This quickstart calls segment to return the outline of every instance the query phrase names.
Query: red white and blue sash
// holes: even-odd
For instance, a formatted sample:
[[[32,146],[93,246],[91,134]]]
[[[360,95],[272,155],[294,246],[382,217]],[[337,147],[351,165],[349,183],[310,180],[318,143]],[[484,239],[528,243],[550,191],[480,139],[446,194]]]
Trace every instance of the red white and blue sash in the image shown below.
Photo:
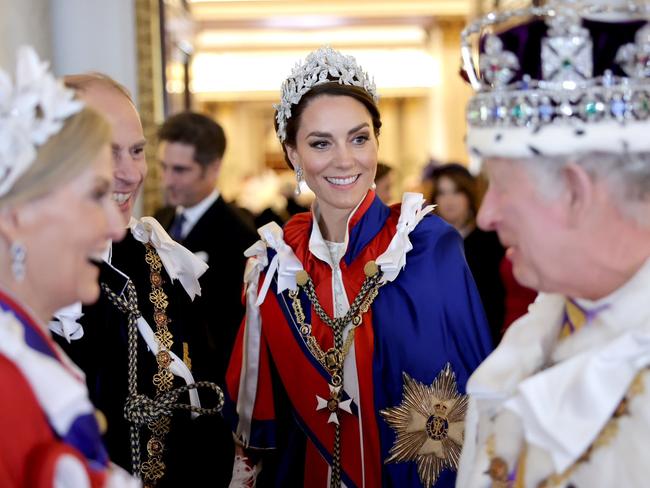
[[[106,470],[109,464],[108,456],[102,441],[93,407],[89,400],[83,374],[68,360],[27,311],[11,297],[0,291],[0,352],[12,361],[27,380],[41,407],[55,436],[63,442],[77,450],[86,459],[90,469],[100,471]]]
[[[383,265],[391,279],[381,290],[354,337],[360,405],[353,404],[352,414],[341,414],[343,484],[347,486],[420,486],[416,462],[384,464],[395,441],[395,433],[380,417],[378,412],[402,402],[403,373],[429,385],[449,362],[456,373],[461,393],[469,375],[490,350],[490,340],[479,298],[462,253],[462,240],[452,228],[436,217],[400,220],[400,207],[387,208],[370,192],[350,219],[347,251],[340,264],[348,303],[353,301],[365,277],[363,269],[366,262],[391,254]],[[285,226],[283,255],[294,254],[295,262],[271,250],[254,258],[259,269],[266,269],[254,283],[261,289],[270,288],[259,305],[260,327],[258,335],[250,335],[248,315],[235,345],[227,377],[227,399],[224,415],[241,435],[242,414],[250,413],[248,445],[252,447],[285,449],[286,458],[302,459],[305,466],[300,473],[303,486],[325,486],[335,430],[328,422],[329,411],[317,410],[316,396],[329,398],[329,375],[313,357],[301,336],[287,290],[295,287],[295,266],[304,267],[313,280],[319,301],[328,314],[333,315],[332,269],[310,252],[309,241],[313,220],[311,214],[300,214]],[[276,401],[279,390],[287,396],[292,419],[307,439],[301,444],[282,443],[283,433],[292,426],[276,424],[282,414]],[[301,294],[302,309],[322,350],[326,350],[333,345],[333,332],[316,315],[307,299]],[[252,357],[250,344],[258,344],[254,388],[247,391],[244,379]],[[443,472],[436,487],[454,486],[454,472]],[[278,477],[274,480],[291,486],[299,480]],[[277,272],[269,279],[270,265],[275,259]],[[253,390],[252,404],[240,400]],[[404,269],[406,251],[409,265]]]

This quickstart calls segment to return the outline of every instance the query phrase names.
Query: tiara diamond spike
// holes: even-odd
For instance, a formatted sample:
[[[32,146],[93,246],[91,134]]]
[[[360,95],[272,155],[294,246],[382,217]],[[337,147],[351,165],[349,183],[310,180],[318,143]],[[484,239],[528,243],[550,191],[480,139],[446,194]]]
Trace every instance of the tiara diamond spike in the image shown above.
[[[297,105],[305,94],[311,90],[314,86],[330,82],[360,87],[370,94],[374,100],[379,101],[374,81],[368,75],[357,63],[354,57],[344,55],[328,46],[324,46],[309,54],[305,60],[296,64],[289,78],[283,82],[281,90],[281,99],[279,104],[275,104],[277,127],[277,136],[282,144],[286,139],[286,128],[288,119],[292,116],[292,105]]]

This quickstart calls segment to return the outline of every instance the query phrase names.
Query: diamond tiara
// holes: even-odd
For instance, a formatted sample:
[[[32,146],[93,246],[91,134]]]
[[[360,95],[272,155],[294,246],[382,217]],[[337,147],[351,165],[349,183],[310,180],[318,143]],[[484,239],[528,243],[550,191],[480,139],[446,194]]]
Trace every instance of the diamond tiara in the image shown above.
[[[283,82],[281,90],[281,100],[279,104],[275,104],[277,127],[277,136],[282,144],[286,139],[287,120],[292,116],[292,105],[297,105],[303,96],[315,86],[326,83],[336,83],[356,86],[364,89],[377,103],[378,97],[374,81],[368,75],[357,63],[354,57],[344,55],[328,46],[324,46],[309,54],[303,63],[298,62],[293,69],[291,76]]]
[[[83,103],[74,99],[75,91],[65,88],[61,81],[55,79],[49,69],[49,63],[41,61],[32,47],[22,47],[18,50],[15,83],[12,84],[10,76],[0,68],[0,198],[10,192],[14,184],[27,170],[36,159],[38,147],[44,144],[52,136],[60,131],[66,119],[83,108]]]
[[[490,14],[471,24],[463,31],[461,52],[464,71],[476,94],[467,106],[468,144],[471,150],[480,156],[485,152],[499,152],[499,146],[508,152],[513,146],[502,142],[505,134],[518,128],[526,130],[517,134],[528,138],[528,154],[543,152],[539,146],[548,141],[538,134],[546,130],[554,133],[569,128],[576,137],[590,136],[584,128],[616,124],[616,130],[625,131],[627,125],[650,120],[650,23],[650,5],[634,3],[609,5],[570,4],[560,6],[557,2],[551,5]],[[471,40],[486,29],[512,23],[517,18],[526,22],[498,34],[490,33],[483,37],[477,72]],[[599,137],[601,131],[595,130],[590,135]],[[579,147],[589,147],[587,141],[579,143]],[[594,44],[600,50],[594,55]]]

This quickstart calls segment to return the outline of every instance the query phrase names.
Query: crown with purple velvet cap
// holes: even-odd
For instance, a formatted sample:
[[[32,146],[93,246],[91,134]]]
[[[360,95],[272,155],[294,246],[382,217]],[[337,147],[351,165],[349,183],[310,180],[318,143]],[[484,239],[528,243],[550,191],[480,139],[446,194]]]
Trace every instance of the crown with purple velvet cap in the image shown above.
[[[621,152],[650,152],[650,6],[645,2],[592,2],[553,1],[546,5],[490,14],[470,24],[462,33],[462,49],[463,71],[476,93],[467,106],[467,146],[475,157],[524,157],[541,155],[554,156],[590,151]],[[477,63],[474,54],[477,43],[479,54]]]

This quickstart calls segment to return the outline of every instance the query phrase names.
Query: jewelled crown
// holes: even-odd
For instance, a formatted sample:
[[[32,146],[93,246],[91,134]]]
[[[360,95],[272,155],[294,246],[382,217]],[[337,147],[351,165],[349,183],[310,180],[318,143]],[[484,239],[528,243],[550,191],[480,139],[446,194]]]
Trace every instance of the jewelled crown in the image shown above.
[[[281,143],[285,142],[287,121],[292,115],[292,105],[298,104],[303,96],[315,86],[332,82],[341,84],[357,86],[367,91],[376,102],[378,99],[375,83],[357,63],[354,57],[344,55],[328,46],[324,46],[309,54],[305,60],[296,64],[290,77],[284,81],[281,90],[281,100],[279,104],[275,104],[278,137]]]
[[[0,197],[10,192],[14,184],[27,170],[36,159],[38,147],[42,145],[51,137],[60,131],[66,119],[83,108],[83,103],[74,99],[75,93],[63,86],[62,82],[56,80],[48,68],[49,63],[40,61],[35,51],[29,47],[22,47],[17,53],[17,68],[14,84],[6,72],[0,69]]]
[[[476,93],[467,107],[468,147],[477,156],[493,156],[516,157],[544,154],[553,155],[593,150],[603,150],[612,152],[650,150],[650,8],[646,2],[632,3],[610,2],[556,2],[543,6],[490,14],[468,26],[462,33],[463,71]],[[479,49],[478,67],[472,54],[477,38]]]

